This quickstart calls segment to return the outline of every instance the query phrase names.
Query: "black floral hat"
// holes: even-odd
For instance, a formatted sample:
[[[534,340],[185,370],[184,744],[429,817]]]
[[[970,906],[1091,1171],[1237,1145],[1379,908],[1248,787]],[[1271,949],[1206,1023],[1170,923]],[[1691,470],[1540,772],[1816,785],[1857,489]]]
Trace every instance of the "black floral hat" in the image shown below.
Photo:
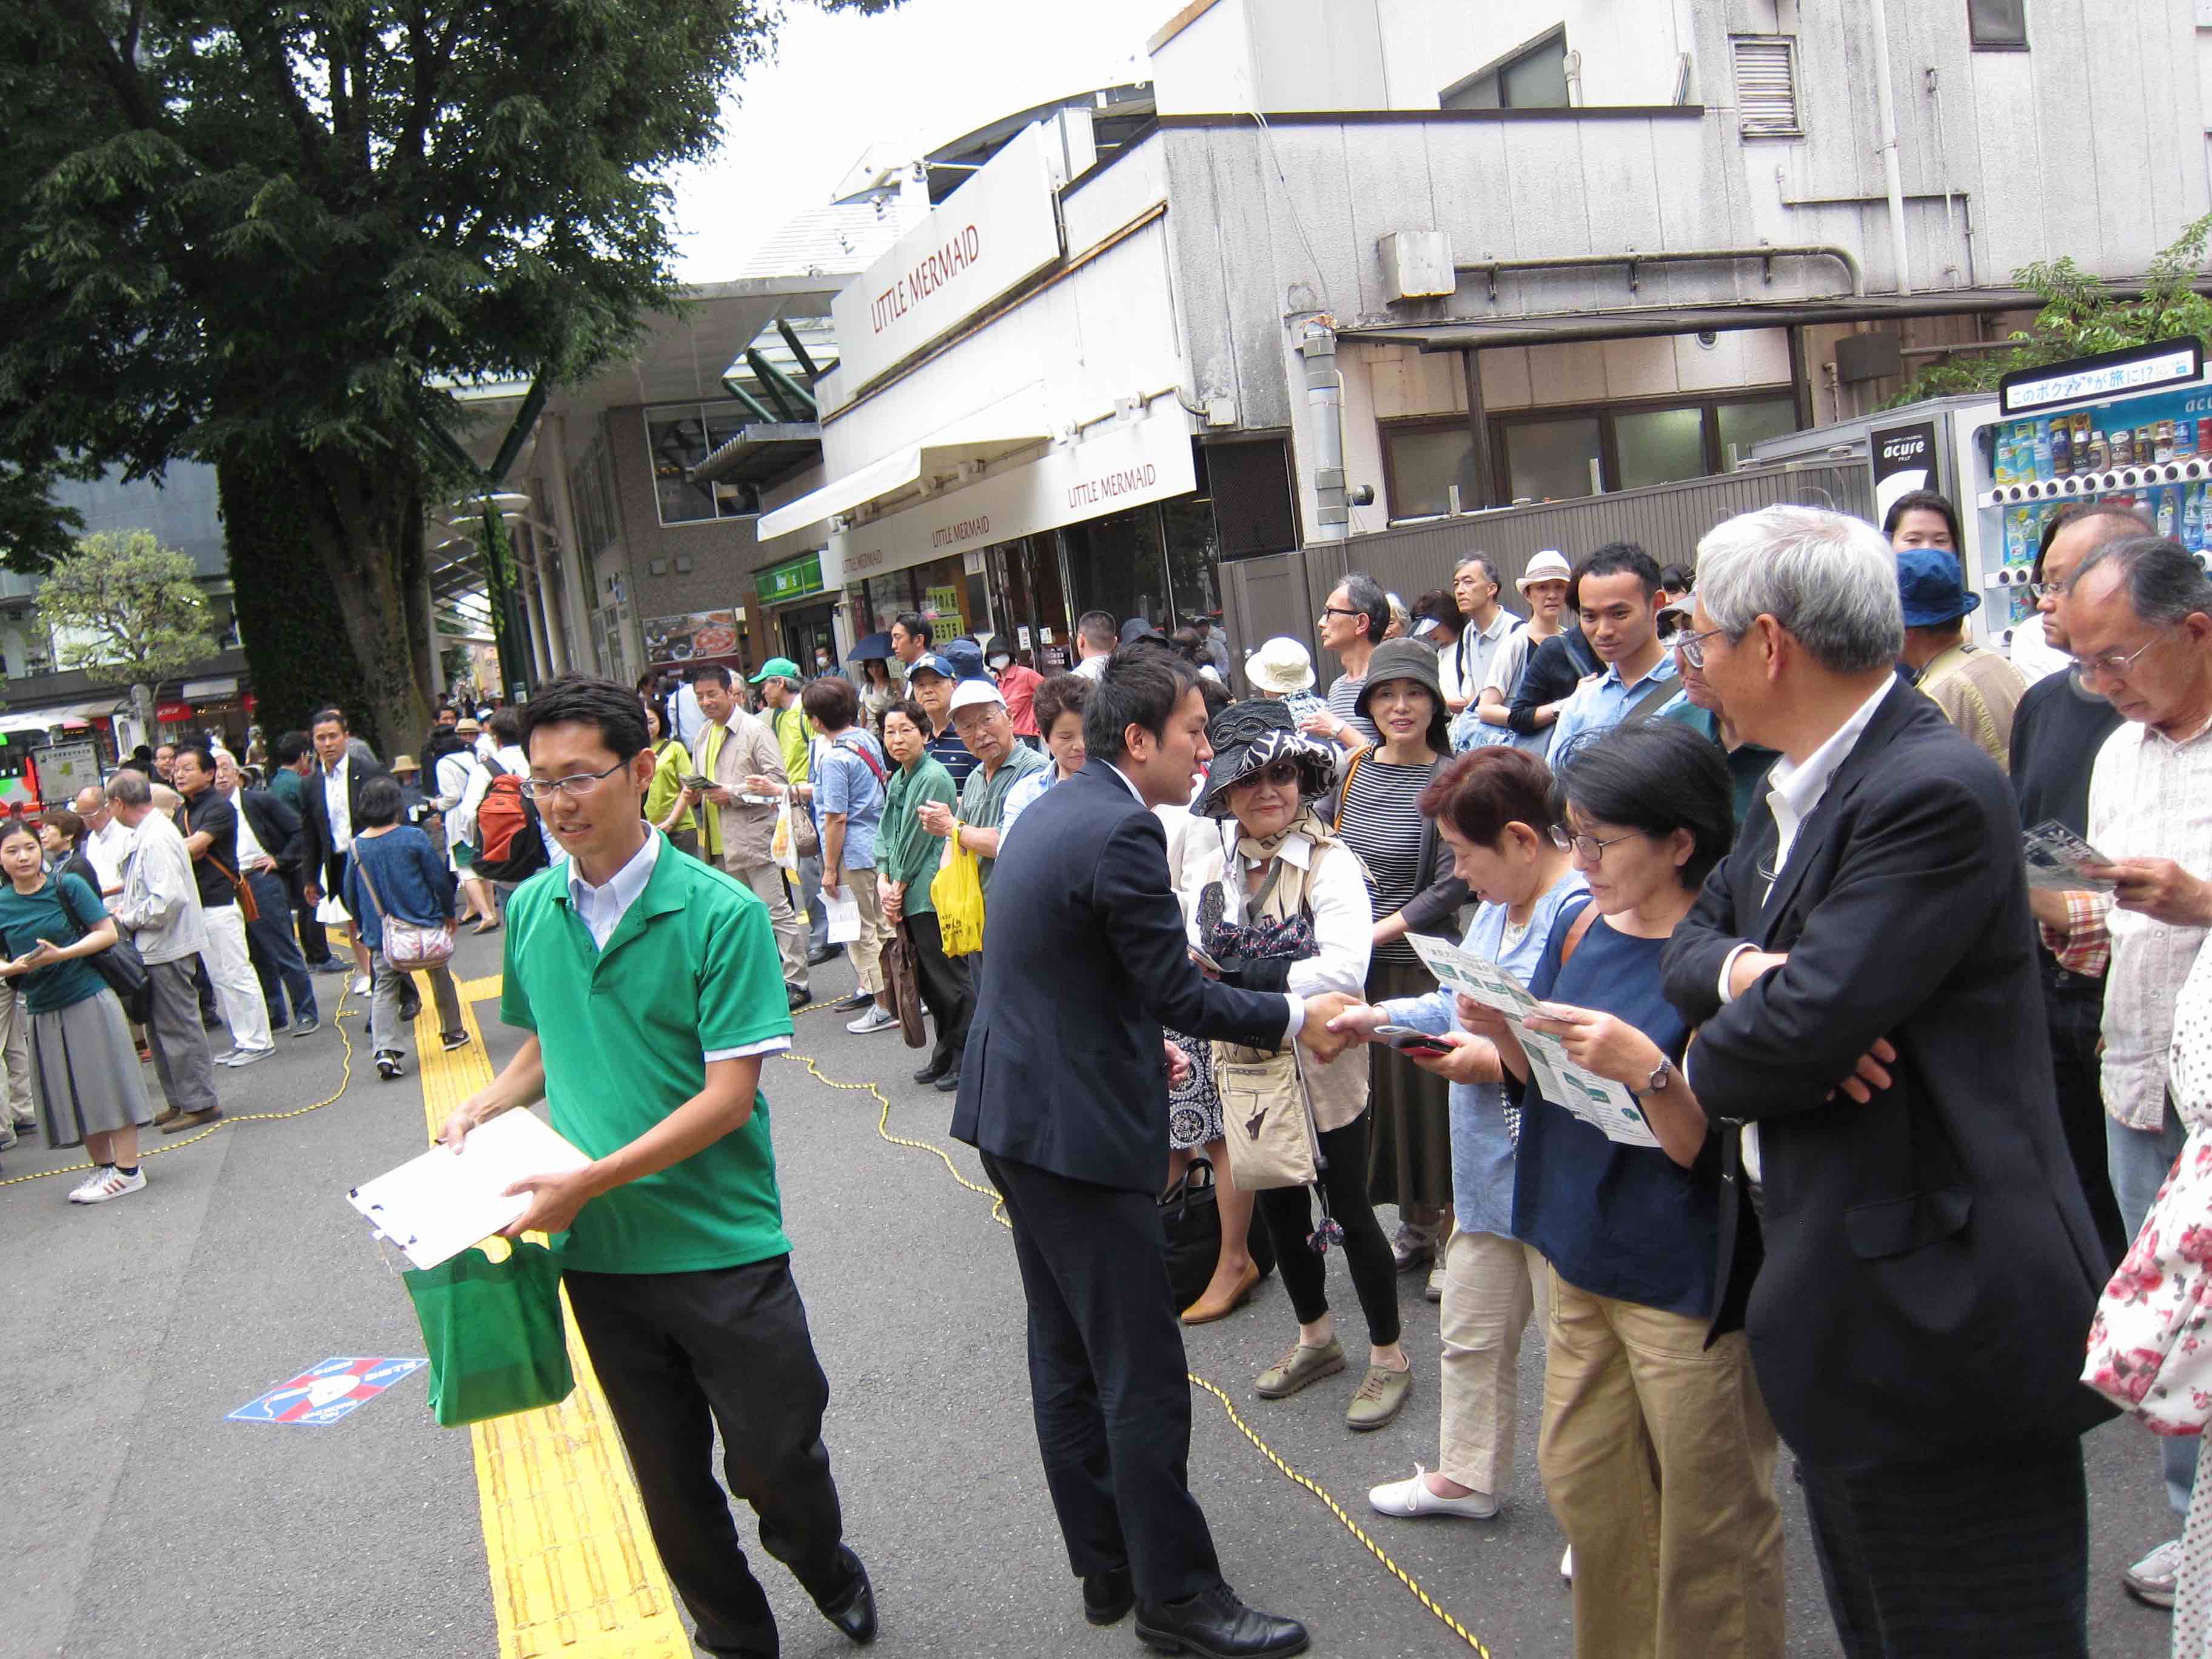
[[[1256,697],[1231,705],[1214,718],[1208,728],[1208,740],[1215,753],[1205,789],[1193,809],[1200,815],[1220,819],[1232,817],[1227,798],[1231,787],[1281,759],[1295,760],[1301,770],[1301,795],[1308,800],[1325,793],[1334,785],[1336,760],[1333,749],[1298,732],[1284,702]]]

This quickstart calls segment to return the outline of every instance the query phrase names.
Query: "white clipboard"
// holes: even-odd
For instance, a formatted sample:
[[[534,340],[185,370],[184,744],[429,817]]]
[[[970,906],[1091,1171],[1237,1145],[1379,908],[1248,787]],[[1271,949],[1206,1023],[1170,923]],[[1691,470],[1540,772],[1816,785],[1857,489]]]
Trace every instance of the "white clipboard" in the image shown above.
[[[459,1155],[440,1146],[348,1192],[347,1200],[380,1234],[398,1246],[416,1269],[434,1267],[515,1222],[530,1207],[530,1194],[504,1195],[503,1188],[531,1176],[579,1170],[592,1160],[526,1109],[503,1113],[469,1133]]]

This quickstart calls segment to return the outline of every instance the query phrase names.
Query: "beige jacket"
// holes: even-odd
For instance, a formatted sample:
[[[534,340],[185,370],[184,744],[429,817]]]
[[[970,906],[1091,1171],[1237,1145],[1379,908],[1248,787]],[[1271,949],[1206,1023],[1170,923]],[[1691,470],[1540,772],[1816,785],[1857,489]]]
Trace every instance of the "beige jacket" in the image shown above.
[[[1963,642],[1947,650],[1929,663],[1918,680],[1919,689],[1939,706],[1948,720],[2008,772],[2009,746],[2015,708],[2027,688],[2024,677],[2003,656]]]
[[[747,775],[760,775],[782,781],[787,775],[781,747],[765,724],[740,708],[732,712],[727,726],[708,725],[702,738],[700,763],[702,773],[732,793],[732,804],[710,810],[702,850],[711,856],[719,854],[728,867],[740,871],[773,863],[770,848],[777,813],[775,804],[753,805],[738,799]]]

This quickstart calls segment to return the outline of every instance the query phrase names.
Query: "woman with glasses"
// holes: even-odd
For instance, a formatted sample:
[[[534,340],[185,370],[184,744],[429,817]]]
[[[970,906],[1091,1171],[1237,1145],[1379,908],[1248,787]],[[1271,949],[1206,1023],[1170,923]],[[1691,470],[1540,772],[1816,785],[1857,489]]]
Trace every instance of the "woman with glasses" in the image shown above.
[[[398,785],[386,775],[365,782],[355,817],[354,840],[342,898],[372,954],[374,993],[370,1013],[373,1057],[380,1079],[390,1081],[403,1076],[403,1055],[399,1044],[400,1007],[408,990],[409,972],[392,966],[382,952],[386,927],[394,921],[430,928],[450,921],[458,880],[421,830],[399,823],[403,797]],[[439,1015],[443,1046],[449,1052],[469,1042],[450,968],[443,963],[428,969]]]
[[[1405,938],[1410,931],[1456,935],[1454,921],[1468,890],[1451,872],[1447,849],[1419,805],[1443,756],[1449,753],[1448,722],[1434,651],[1418,641],[1396,641],[1376,647],[1356,704],[1357,714],[1376,726],[1382,740],[1350,757],[1340,791],[1334,831],[1360,858],[1369,877],[1375,922],[1365,994],[1370,1004],[1421,994],[1434,985]],[[1451,1182],[1449,1099],[1443,1079],[1400,1065],[1379,1051],[1370,1061],[1373,1114],[1369,1171],[1370,1200],[1399,1206],[1401,1222],[1393,1249],[1401,1272],[1432,1261],[1449,1225]],[[1431,1297],[1441,1296],[1441,1279],[1431,1276]]]
[[[1534,1085],[1521,1026],[1467,999],[1457,1005],[1465,1030],[1445,1035],[1455,1049],[1492,1044],[1522,1111],[1514,1179],[1513,1231],[1548,1264],[1547,1369],[1538,1461],[1549,1498],[1572,1549],[1576,1653],[1583,1659],[1636,1656],[1778,1656],[1783,1650],[1782,1526],[1773,1490],[1777,1443],[1740,1329],[1711,1340],[1718,1231],[1718,1148],[1681,1066],[1688,1028],[1664,994],[1661,954],[1735,832],[1727,769],[1712,745],[1678,723],[1652,720],[1615,729],[1580,751],[1560,777],[1563,827],[1553,831],[1590,891],[1590,905],[1556,920],[1527,987],[1543,1006],[1524,1027],[1555,1040],[1575,1064],[1631,1091],[1657,1146],[1614,1140]]]

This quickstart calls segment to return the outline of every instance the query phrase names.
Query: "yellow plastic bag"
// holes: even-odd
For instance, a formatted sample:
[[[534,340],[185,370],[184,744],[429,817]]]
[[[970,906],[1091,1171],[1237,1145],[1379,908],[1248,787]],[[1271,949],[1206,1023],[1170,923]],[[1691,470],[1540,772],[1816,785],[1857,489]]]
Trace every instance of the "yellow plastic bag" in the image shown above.
[[[939,871],[931,884],[931,898],[938,917],[943,951],[948,957],[975,953],[982,949],[985,915],[984,901],[977,856],[960,845],[956,827]]]
[[[770,849],[772,860],[795,882],[800,878],[799,851],[792,804],[787,798],[780,802],[775,823],[772,832]]]

